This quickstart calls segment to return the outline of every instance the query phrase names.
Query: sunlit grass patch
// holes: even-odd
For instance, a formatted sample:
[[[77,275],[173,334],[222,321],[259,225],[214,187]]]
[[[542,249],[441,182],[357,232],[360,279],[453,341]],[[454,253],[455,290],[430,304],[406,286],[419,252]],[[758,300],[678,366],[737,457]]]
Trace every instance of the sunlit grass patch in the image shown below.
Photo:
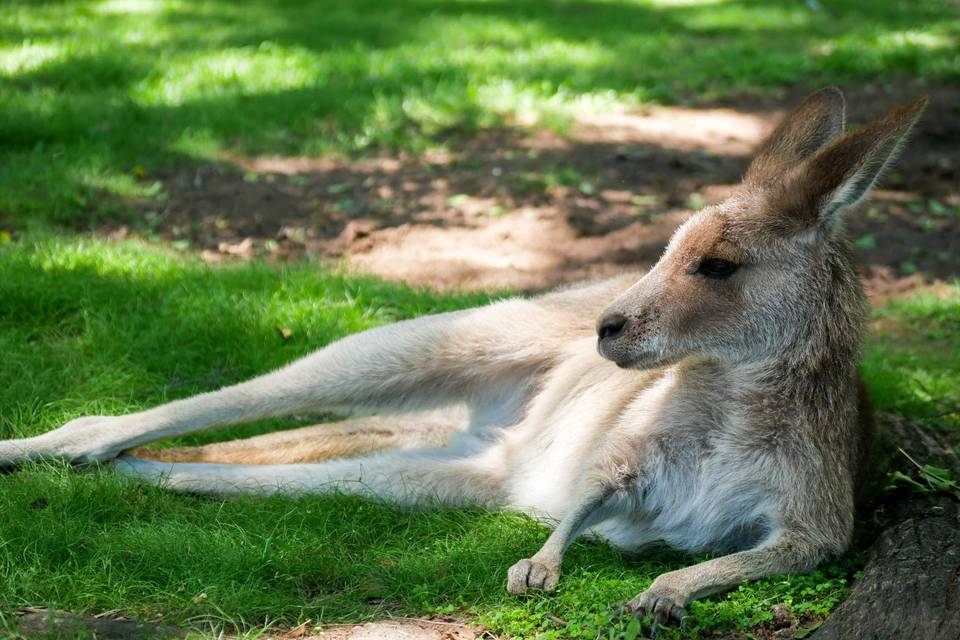
[[[287,47],[266,41],[257,46],[225,48],[179,55],[160,72],[143,81],[132,89],[132,97],[146,106],[178,106],[193,101],[267,93],[313,86],[320,89],[331,71],[321,58],[302,47]]]
[[[64,47],[52,42],[26,42],[18,45],[6,46],[0,50],[0,73],[11,75],[17,75],[31,72],[49,62],[57,59],[63,55]]]

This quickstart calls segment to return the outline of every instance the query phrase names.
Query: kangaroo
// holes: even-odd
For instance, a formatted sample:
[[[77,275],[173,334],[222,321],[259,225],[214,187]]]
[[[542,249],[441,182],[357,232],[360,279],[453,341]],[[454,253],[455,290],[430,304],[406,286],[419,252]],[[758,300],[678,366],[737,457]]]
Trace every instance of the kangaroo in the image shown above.
[[[347,492],[405,505],[435,503],[519,510],[556,526],[542,549],[510,568],[505,581],[511,593],[556,587],[565,549],[583,533],[633,553],[658,542],[692,553],[718,554],[711,560],[661,575],[625,609],[667,625],[682,620],[691,601],[764,576],[810,570],[826,557],[844,552],[851,538],[857,495],[864,482],[873,430],[870,406],[857,369],[865,323],[865,298],[842,220],[892,160],[927,102],[923,99],[898,109],[847,134],[841,91],[828,87],[808,96],[765,141],[729,200],[700,210],[676,231],[659,262],[646,273],[625,275],[528,299],[510,299],[473,309],[422,317],[348,336],[275,372],[232,386],[125,416],[82,417],[36,437],[0,442],[0,462],[7,465],[51,457],[78,463],[109,462],[118,473],[178,491],[205,494]],[[154,451],[134,450],[147,443],[204,429],[317,409],[380,415],[205,447]]]

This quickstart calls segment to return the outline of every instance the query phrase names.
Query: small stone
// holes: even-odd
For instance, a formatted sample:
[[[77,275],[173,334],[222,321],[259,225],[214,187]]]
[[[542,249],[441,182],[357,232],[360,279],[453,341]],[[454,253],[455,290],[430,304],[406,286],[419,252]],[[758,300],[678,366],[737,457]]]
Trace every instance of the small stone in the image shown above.
[[[218,243],[218,251],[223,254],[246,257],[249,258],[253,257],[255,250],[255,241],[251,238],[247,238],[237,244],[226,242],[222,242]]]
[[[790,627],[792,623],[792,617],[789,607],[785,604],[780,603],[774,606],[773,611],[774,615],[773,620],[774,629],[782,629]]]
[[[340,240],[344,245],[349,245],[360,239],[367,237],[376,229],[377,225],[375,221],[359,219],[348,223],[340,235]]]

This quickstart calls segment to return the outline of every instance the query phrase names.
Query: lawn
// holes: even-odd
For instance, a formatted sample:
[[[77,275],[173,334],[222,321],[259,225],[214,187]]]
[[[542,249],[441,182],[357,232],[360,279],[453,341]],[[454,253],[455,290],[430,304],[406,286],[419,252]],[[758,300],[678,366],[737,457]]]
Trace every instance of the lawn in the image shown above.
[[[690,562],[684,557],[625,558],[598,543],[578,542],[565,562],[566,574],[557,595],[513,598],[503,591],[507,567],[538,549],[548,531],[518,515],[443,510],[405,513],[367,501],[347,497],[213,500],[179,496],[152,488],[130,486],[106,472],[40,466],[0,477],[0,599],[5,613],[24,605],[44,605],[84,612],[119,610],[132,615],[200,626],[212,623],[249,630],[272,624],[354,621],[385,615],[464,614],[506,635],[523,636],[550,629],[559,637],[594,637],[611,625],[609,606],[636,595],[661,571]],[[482,303],[484,295],[437,295],[310,265],[278,269],[261,266],[213,267],[160,247],[39,234],[0,247],[0,346],[5,358],[0,374],[0,436],[11,437],[41,432],[82,414],[127,412],[215,387],[270,369],[348,333],[401,318]],[[924,416],[942,414],[944,401],[959,402],[960,364],[952,355],[960,350],[960,285],[892,304],[875,314],[885,330],[871,341],[864,367],[880,408]],[[822,616],[842,600],[862,558],[857,550],[809,575],[768,579],[693,605],[689,636],[705,636],[770,620],[774,603],[789,602],[795,615]],[[220,438],[310,422],[309,416],[236,428],[215,435]],[[558,630],[547,613],[570,623]],[[959,426],[956,415],[935,420]]]
[[[818,10],[801,1],[491,2],[223,2],[109,0],[105,2],[5,2],[0,11],[0,439],[40,433],[79,415],[123,413],[235,382],[286,363],[341,336],[394,320],[484,303],[496,294],[441,294],[345,273],[335,265],[307,262],[279,267],[258,263],[212,265],[170,246],[136,240],[111,241],[89,232],[113,216],[129,216],[124,200],[162,200],[156,176],[173,168],[267,154],[355,156],[375,152],[415,154],[490,127],[535,123],[562,131],[569,113],[619,104],[689,103],[782,86],[893,79],[904,74],[930,82],[960,78],[960,8],[938,1],[827,2]],[[431,509],[413,513],[350,497],[205,500],[127,484],[104,471],[39,465],[0,478],[0,635],[14,633],[12,611],[29,605],[95,614],[110,611],[206,630],[218,627],[255,637],[266,628],[433,614],[461,615],[507,637],[611,637],[626,627],[609,609],[642,591],[660,572],[693,560],[668,554],[630,559],[598,543],[578,541],[568,555],[558,593],[517,598],[504,593],[506,569],[541,546],[548,530],[519,515]],[[960,428],[960,282],[890,302],[878,311],[862,368],[880,409],[909,414],[935,427]],[[772,578],[694,604],[685,637],[712,637],[768,623],[780,602],[811,627],[842,601],[863,560],[860,547],[809,575]],[[330,416],[301,416],[192,437],[194,443],[310,423]]]
[[[960,77],[960,7],[940,0],[827,0],[810,4],[795,0],[681,0],[582,2],[444,0],[306,2],[302,0],[234,2],[223,0],[77,0],[69,2],[4,2],[0,12],[0,221],[23,226],[51,220],[83,229],[116,212],[116,205],[102,206],[103,196],[162,198],[152,175],[160,169],[243,154],[354,154],[381,148],[417,151],[494,124],[533,120],[560,127],[569,111],[607,107],[614,103],[686,102],[797,83],[813,87],[829,82],[874,81],[902,75],[933,80]]]

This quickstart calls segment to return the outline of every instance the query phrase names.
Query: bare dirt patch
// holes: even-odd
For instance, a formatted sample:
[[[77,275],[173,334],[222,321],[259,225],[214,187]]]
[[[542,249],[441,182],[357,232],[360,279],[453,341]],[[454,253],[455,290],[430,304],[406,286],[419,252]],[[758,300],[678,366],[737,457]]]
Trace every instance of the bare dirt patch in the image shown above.
[[[98,615],[85,615],[39,608],[19,610],[16,615],[18,633],[24,638],[43,638],[49,640],[74,640],[78,638],[94,638],[104,640],[172,640],[200,636],[186,629],[159,623],[128,619],[111,612]],[[497,640],[495,636],[479,626],[470,626],[454,619],[389,618],[381,621],[356,624],[337,624],[310,627],[309,622],[287,631],[269,633],[264,637],[277,640]],[[227,639],[236,637],[219,633],[219,637]]]
[[[118,238],[133,230],[202,254],[210,262],[263,256],[271,260],[344,259],[349,267],[390,278],[443,289],[541,289],[555,284],[616,273],[655,262],[675,227],[701,205],[722,199],[741,176],[753,148],[805,91],[790,89],[762,96],[736,97],[721,104],[668,107],[579,117],[565,136],[539,130],[508,129],[488,132],[421,157],[398,155],[346,160],[287,157],[228,157],[221,163],[159,176],[166,198],[163,202],[135,203],[124,225],[103,229]],[[849,227],[861,254],[871,295],[884,297],[909,291],[930,281],[960,276],[960,113],[960,85],[928,87],[907,81],[888,85],[867,85],[847,90],[850,123],[862,123],[895,104],[925,93],[931,96],[930,108],[896,168],[858,214],[850,216]]]
[[[315,635],[309,634],[299,636],[285,635],[278,638],[301,638],[305,640],[475,640],[486,639],[495,640],[495,636],[488,634],[481,629],[473,628],[459,622],[423,619],[390,619],[383,621],[352,625],[328,625],[323,627],[320,633]]]

